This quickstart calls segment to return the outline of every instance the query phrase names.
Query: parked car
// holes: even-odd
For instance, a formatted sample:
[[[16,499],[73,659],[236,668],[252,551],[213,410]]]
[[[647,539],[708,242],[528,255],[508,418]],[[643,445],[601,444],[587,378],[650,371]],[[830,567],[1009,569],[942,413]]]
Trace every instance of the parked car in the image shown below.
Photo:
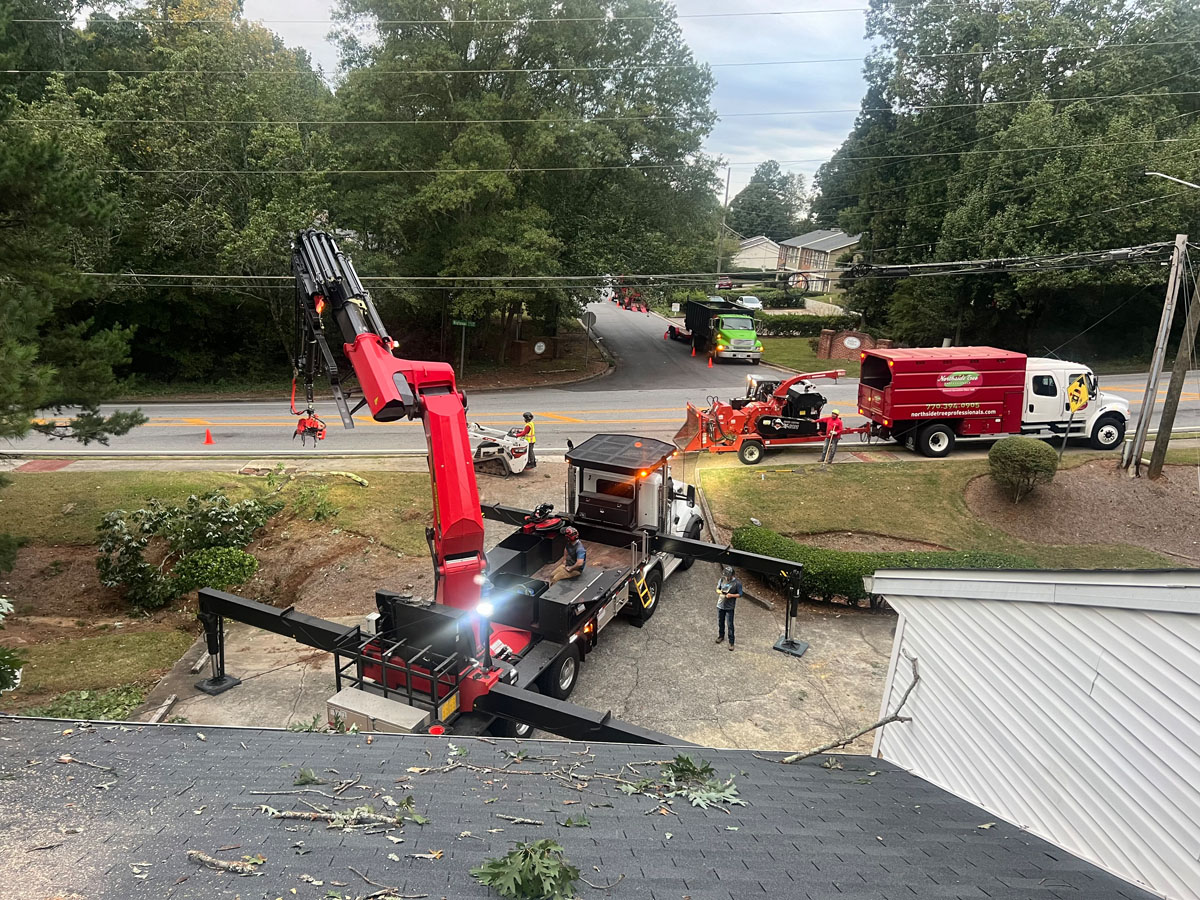
[[[746,295],[739,298],[734,298],[734,302],[746,309],[760,311],[764,308],[761,299],[751,295]]]
[[[716,289],[719,290],[727,290],[732,289],[733,285],[731,278],[722,278],[717,282]]]

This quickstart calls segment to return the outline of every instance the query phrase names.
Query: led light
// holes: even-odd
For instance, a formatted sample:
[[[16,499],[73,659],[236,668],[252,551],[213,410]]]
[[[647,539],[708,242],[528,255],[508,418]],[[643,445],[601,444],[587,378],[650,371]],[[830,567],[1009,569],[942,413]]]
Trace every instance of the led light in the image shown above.
[[[487,601],[482,601],[477,605],[476,610],[477,614],[484,618],[490,618],[494,612],[493,604]]]
[[[865,360],[866,358],[866,352],[861,352],[860,355],[860,360]]]
[[[716,348],[719,352],[725,349],[723,345],[718,344]]]
[[[894,360],[890,360],[889,358],[888,363],[889,367],[894,367]]]
[[[641,477],[646,477],[649,473],[645,470],[643,470],[639,473]]]

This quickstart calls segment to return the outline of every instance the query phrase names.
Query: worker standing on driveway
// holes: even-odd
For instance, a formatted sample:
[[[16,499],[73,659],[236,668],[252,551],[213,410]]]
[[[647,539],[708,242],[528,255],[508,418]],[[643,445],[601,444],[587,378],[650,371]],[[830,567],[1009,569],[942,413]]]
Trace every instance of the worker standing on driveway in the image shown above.
[[[839,441],[844,429],[844,423],[840,416],[840,410],[833,409],[830,416],[821,420],[826,424],[826,438],[823,448],[820,462],[822,470],[833,463]]]
[[[525,424],[524,428],[515,433],[515,437],[522,437],[527,441],[528,447],[528,461],[525,469],[533,469],[537,467],[535,452],[536,437],[535,426],[533,423],[533,414],[528,411],[522,414]]]
[[[586,563],[586,548],[580,539],[578,530],[569,525],[563,532],[567,542],[562,560],[552,573],[550,579],[552,585],[562,580],[579,577],[582,573]]]
[[[718,636],[714,642],[720,644],[725,640],[726,624],[728,624],[728,636],[729,650],[733,651],[735,642],[734,615],[737,599],[743,594],[743,587],[740,581],[734,574],[733,567],[727,565],[722,568],[722,576],[717,585]]]

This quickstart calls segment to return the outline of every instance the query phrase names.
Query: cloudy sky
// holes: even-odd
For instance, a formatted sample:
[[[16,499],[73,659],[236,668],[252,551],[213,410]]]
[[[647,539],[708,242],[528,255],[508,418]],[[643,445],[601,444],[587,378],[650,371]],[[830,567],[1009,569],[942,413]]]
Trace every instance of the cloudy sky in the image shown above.
[[[698,60],[711,64],[717,80],[712,106],[719,113],[775,113],[805,110],[843,110],[819,115],[732,116],[719,122],[708,140],[707,150],[731,163],[731,197],[745,184],[757,163],[773,157],[789,170],[803,173],[807,184],[822,161],[829,157],[850,130],[864,89],[861,71],[868,44],[863,37],[863,4],[857,0],[742,0],[736,5],[723,0],[678,0],[677,7],[684,36]],[[244,0],[246,18],[259,19],[282,36],[289,45],[305,47],[327,72],[337,71],[337,54],[326,38],[331,13],[329,0]],[[726,66],[720,64],[772,61],[821,60],[849,57],[849,61],[767,66]],[[780,11],[815,10],[810,14],[689,18],[707,13],[776,13]]]

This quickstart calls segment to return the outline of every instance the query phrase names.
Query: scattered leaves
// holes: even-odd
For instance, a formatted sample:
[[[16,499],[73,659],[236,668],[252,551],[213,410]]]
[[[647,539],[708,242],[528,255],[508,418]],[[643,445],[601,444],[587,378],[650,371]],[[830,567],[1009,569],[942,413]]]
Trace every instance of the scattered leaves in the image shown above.
[[[440,850],[432,850],[427,853],[411,853],[407,855],[414,858],[433,860],[438,860],[442,859],[444,855],[444,851]]]
[[[312,768],[301,768],[293,782],[293,786],[322,785],[328,783],[318,776]]]
[[[988,822],[977,826],[977,829],[985,830],[990,829],[996,825],[996,822]]]
[[[562,827],[590,827],[590,820],[585,816],[581,814],[576,817],[569,817],[562,823]]]
[[[844,768],[843,764],[839,758],[835,756],[830,756],[825,761],[820,764],[822,768],[829,770],[840,770]]]
[[[387,854],[388,859],[396,862],[400,862],[400,858],[395,852]]]
[[[481,883],[496,890],[500,896],[517,900],[567,900],[574,896],[575,883],[580,877],[579,870],[565,859],[563,847],[550,838],[533,842],[519,844],[504,857],[487,859],[478,867],[471,869],[471,874]]]

